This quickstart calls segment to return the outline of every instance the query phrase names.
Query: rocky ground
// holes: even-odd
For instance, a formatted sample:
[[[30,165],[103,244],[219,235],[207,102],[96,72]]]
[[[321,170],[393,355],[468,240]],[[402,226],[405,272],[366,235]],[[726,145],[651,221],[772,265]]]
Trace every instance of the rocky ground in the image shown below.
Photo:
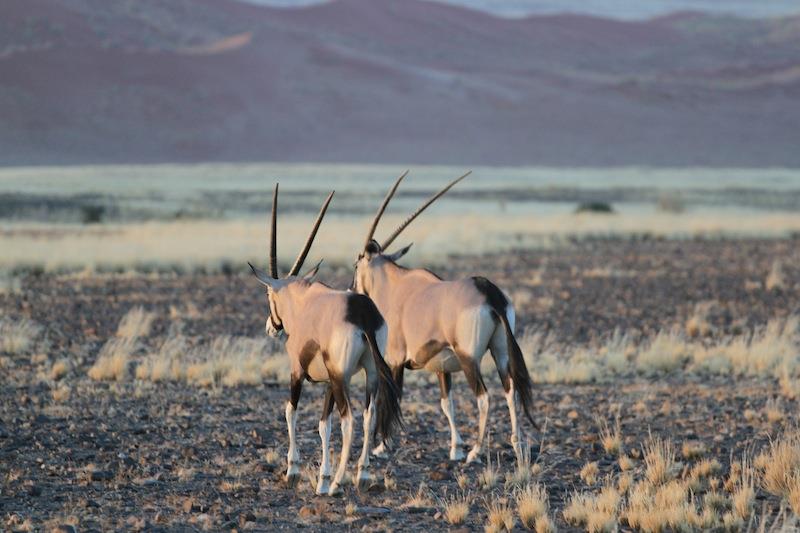
[[[136,304],[156,312],[157,318],[145,344],[156,346],[177,319],[186,335],[198,342],[221,335],[262,336],[266,307],[262,290],[247,276],[239,274],[124,275],[120,276],[26,276],[20,291],[0,295],[0,309],[6,317],[29,317],[45,328],[29,354],[3,354],[0,369],[0,511],[5,529],[46,529],[71,523],[79,530],[264,530],[290,529],[441,530],[452,528],[442,515],[443,502],[456,495],[470,494],[470,512],[462,528],[482,530],[491,501],[511,497],[511,489],[503,487],[503,474],[515,469],[508,438],[508,416],[497,379],[491,378],[491,460],[500,464],[500,481],[492,490],[480,487],[479,477],[486,465],[451,464],[447,458],[447,427],[438,405],[438,388],[422,380],[407,386],[404,401],[406,428],[389,458],[374,462],[374,486],[362,493],[349,486],[341,497],[316,497],[307,478],[292,490],[281,481],[287,441],[283,409],[289,391],[272,381],[250,388],[202,388],[178,383],[94,382],[86,374],[103,342],[113,334],[122,316]],[[641,338],[686,322],[700,303],[709,302],[708,320],[714,336],[742,333],[773,318],[797,314],[800,291],[797,240],[707,241],[588,241],[548,251],[523,251],[496,256],[454,258],[441,272],[445,278],[478,273],[491,277],[514,297],[518,310],[518,329],[537,327],[566,345],[594,343],[611,335],[615,327]],[[649,435],[671,438],[679,449],[683,442],[703,442],[706,456],[722,463],[721,479],[744,452],[755,454],[774,435],[796,423],[797,402],[782,399],[781,416],[767,415],[767,402],[780,394],[774,380],[714,378],[672,374],[655,378],[631,377],[611,384],[537,385],[535,415],[541,430],[523,425],[534,449],[536,479],[547,487],[552,515],[560,529],[569,529],[560,512],[573,490],[601,486],[606,475],[619,475],[619,463],[600,446],[600,424],[619,417],[623,447],[635,461]],[[319,456],[317,426],[323,387],[306,386],[298,423],[300,449],[307,466],[316,467]],[[462,376],[456,378],[458,422],[468,444],[474,435],[476,409]],[[758,489],[755,508],[774,514],[779,500]],[[321,275],[340,287],[350,282],[347,269],[329,269]],[[578,475],[583,465],[597,460],[600,473],[590,486]],[[50,367],[59,359],[71,361],[66,375],[54,381]],[[782,282],[768,290],[764,285],[777,260]],[[421,487],[424,499],[408,504]],[[341,444],[334,425],[334,451]],[[357,423],[355,447],[362,441]]]

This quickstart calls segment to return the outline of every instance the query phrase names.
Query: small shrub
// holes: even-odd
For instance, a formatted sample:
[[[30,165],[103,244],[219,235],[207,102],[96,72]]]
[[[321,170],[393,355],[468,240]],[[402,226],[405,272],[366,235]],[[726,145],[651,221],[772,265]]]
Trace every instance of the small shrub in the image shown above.
[[[102,222],[104,216],[106,211],[105,207],[100,205],[84,205],[80,207],[81,217],[82,224],[94,224]]]
[[[609,214],[615,213],[613,206],[609,203],[601,201],[591,201],[589,202],[584,202],[578,205],[575,210],[575,213],[586,213]]]

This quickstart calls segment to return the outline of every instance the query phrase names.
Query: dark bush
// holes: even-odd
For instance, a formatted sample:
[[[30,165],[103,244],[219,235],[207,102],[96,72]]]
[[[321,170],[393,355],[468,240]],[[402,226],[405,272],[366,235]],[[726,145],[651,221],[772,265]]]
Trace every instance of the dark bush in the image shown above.
[[[83,224],[93,224],[102,222],[103,217],[106,211],[104,206],[96,205],[85,205],[80,208],[82,219]]]
[[[584,212],[607,214],[612,214],[615,212],[611,204],[606,202],[594,201],[592,202],[586,202],[579,204],[577,208],[575,209],[575,213],[586,213]]]

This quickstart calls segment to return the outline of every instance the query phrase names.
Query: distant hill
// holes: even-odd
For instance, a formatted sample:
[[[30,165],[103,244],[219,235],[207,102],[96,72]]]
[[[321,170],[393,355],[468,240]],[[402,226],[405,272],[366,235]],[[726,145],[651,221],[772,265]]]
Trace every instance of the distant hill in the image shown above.
[[[800,14],[800,4],[795,0],[648,0],[641,1],[620,0],[428,0],[481,10],[486,12],[509,17],[561,13],[577,13],[624,19],[641,19],[654,17],[681,11],[690,11],[750,17],[774,17]],[[287,7],[296,7],[322,3],[334,0],[239,0],[245,2],[260,5]]]
[[[23,164],[251,160],[487,164],[613,165],[800,166],[800,17],[756,20],[683,13],[642,21],[625,22],[582,15],[554,15],[507,19],[454,6],[415,0],[346,0],[298,9],[271,8],[224,0],[2,0],[0,14],[0,164]]]

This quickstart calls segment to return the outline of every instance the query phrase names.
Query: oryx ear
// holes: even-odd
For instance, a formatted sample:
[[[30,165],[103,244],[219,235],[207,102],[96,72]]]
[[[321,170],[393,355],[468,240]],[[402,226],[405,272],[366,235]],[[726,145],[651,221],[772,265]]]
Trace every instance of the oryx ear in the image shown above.
[[[364,252],[367,254],[372,255],[381,253],[382,250],[380,245],[375,239],[371,239],[366,246]]]
[[[410,243],[410,244],[398,251],[392,254],[386,255],[387,258],[394,262],[395,262],[404,256],[409,250],[413,244],[414,243]]]
[[[250,263],[248,262],[252,272],[261,284],[270,287],[277,281],[266,273],[266,272],[255,267]]]
[[[305,274],[302,277],[303,280],[311,284],[315,279],[318,273],[320,267],[323,261],[321,260]]]

